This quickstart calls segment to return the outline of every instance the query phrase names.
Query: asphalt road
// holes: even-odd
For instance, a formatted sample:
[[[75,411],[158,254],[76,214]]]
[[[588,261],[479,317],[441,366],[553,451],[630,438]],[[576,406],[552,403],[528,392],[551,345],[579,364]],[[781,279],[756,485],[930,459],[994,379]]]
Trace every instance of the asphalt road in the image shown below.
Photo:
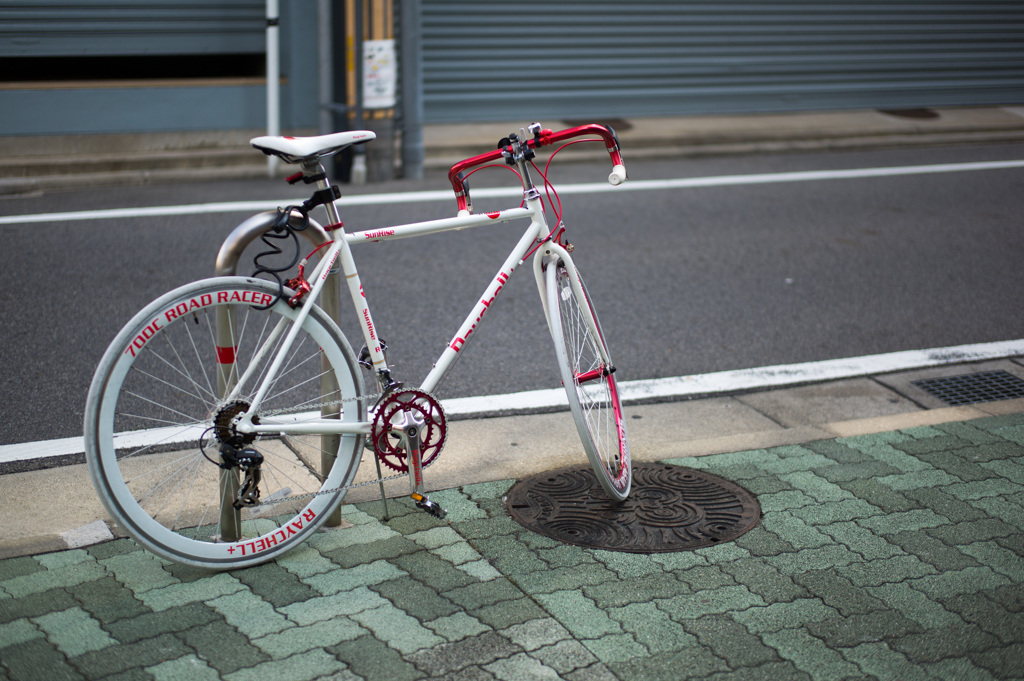
[[[607,191],[561,197],[568,230],[624,381],[917,349],[1024,338],[1024,319],[1016,293],[1024,287],[1023,169],[626,192]],[[0,225],[0,261],[7,280],[0,297],[0,355],[4,369],[0,399],[0,445],[80,435],[84,399],[97,361],[116,331],[141,306],[169,288],[212,274],[214,256],[225,236],[247,213],[212,214]],[[355,253],[374,314],[400,378],[413,385],[425,374],[521,234],[514,225],[364,246]],[[515,275],[440,394],[444,397],[513,392],[559,385],[550,342],[529,271]],[[630,162],[624,149],[631,180],[640,180],[1023,159],[1024,144],[856,152],[788,154]],[[305,198],[279,181],[258,180],[59,192],[37,196],[0,198],[0,215],[294,197]],[[454,215],[453,200],[352,206],[343,213],[350,230]],[[573,164],[568,151],[551,176],[558,184],[601,181],[609,170],[601,163]],[[344,188],[346,195],[446,189],[443,173],[432,173],[423,181]],[[474,189],[516,181],[497,170],[474,176]],[[509,207],[511,200],[475,200],[477,211]],[[341,325],[357,348],[355,318],[348,309]]]

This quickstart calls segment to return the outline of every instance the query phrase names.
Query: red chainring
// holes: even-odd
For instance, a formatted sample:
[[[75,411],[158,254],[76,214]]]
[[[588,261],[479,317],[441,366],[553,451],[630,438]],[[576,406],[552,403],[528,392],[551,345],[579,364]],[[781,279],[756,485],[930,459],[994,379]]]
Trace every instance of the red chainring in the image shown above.
[[[371,434],[371,443],[379,459],[390,469],[401,472],[408,471],[407,454],[404,449],[402,437],[392,434],[392,428],[397,424],[403,423],[405,412],[414,412],[424,421],[421,433],[421,462],[424,467],[432,463],[443,447],[446,439],[446,416],[439,402],[429,394],[416,389],[406,389],[394,392],[387,396],[377,407]]]

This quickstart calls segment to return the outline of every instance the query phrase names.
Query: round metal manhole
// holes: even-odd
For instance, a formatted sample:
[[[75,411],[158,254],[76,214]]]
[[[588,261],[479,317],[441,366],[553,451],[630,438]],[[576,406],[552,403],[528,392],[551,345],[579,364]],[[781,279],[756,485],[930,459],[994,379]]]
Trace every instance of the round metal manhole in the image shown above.
[[[510,515],[527,529],[561,542],[591,548],[638,553],[673,552],[698,549],[734,540],[757,525],[760,518],[760,507],[753,495],[734,483],[702,471],[664,464],[636,464],[633,468],[633,486],[629,497],[619,504],[608,498],[589,466],[577,466],[535,475],[518,482],[506,495],[505,506]]]

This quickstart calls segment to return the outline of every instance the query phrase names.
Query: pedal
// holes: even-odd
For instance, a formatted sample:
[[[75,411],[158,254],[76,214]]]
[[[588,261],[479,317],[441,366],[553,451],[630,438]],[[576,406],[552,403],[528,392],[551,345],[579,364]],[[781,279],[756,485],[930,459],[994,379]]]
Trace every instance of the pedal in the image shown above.
[[[447,516],[447,511],[437,503],[430,500],[425,496],[414,492],[411,496],[415,502],[417,507],[425,511],[432,516],[439,519],[443,519]]]

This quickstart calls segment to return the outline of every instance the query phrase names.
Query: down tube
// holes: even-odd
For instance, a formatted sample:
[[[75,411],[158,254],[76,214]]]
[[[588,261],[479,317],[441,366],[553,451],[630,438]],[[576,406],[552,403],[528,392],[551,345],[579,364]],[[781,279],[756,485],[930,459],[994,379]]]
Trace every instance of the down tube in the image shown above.
[[[483,318],[514,272],[522,263],[522,259],[529,249],[536,244],[536,240],[543,223],[534,220],[508,257],[464,322],[421,385],[420,389],[431,393],[444,379],[452,368],[475,331],[482,322]]]

